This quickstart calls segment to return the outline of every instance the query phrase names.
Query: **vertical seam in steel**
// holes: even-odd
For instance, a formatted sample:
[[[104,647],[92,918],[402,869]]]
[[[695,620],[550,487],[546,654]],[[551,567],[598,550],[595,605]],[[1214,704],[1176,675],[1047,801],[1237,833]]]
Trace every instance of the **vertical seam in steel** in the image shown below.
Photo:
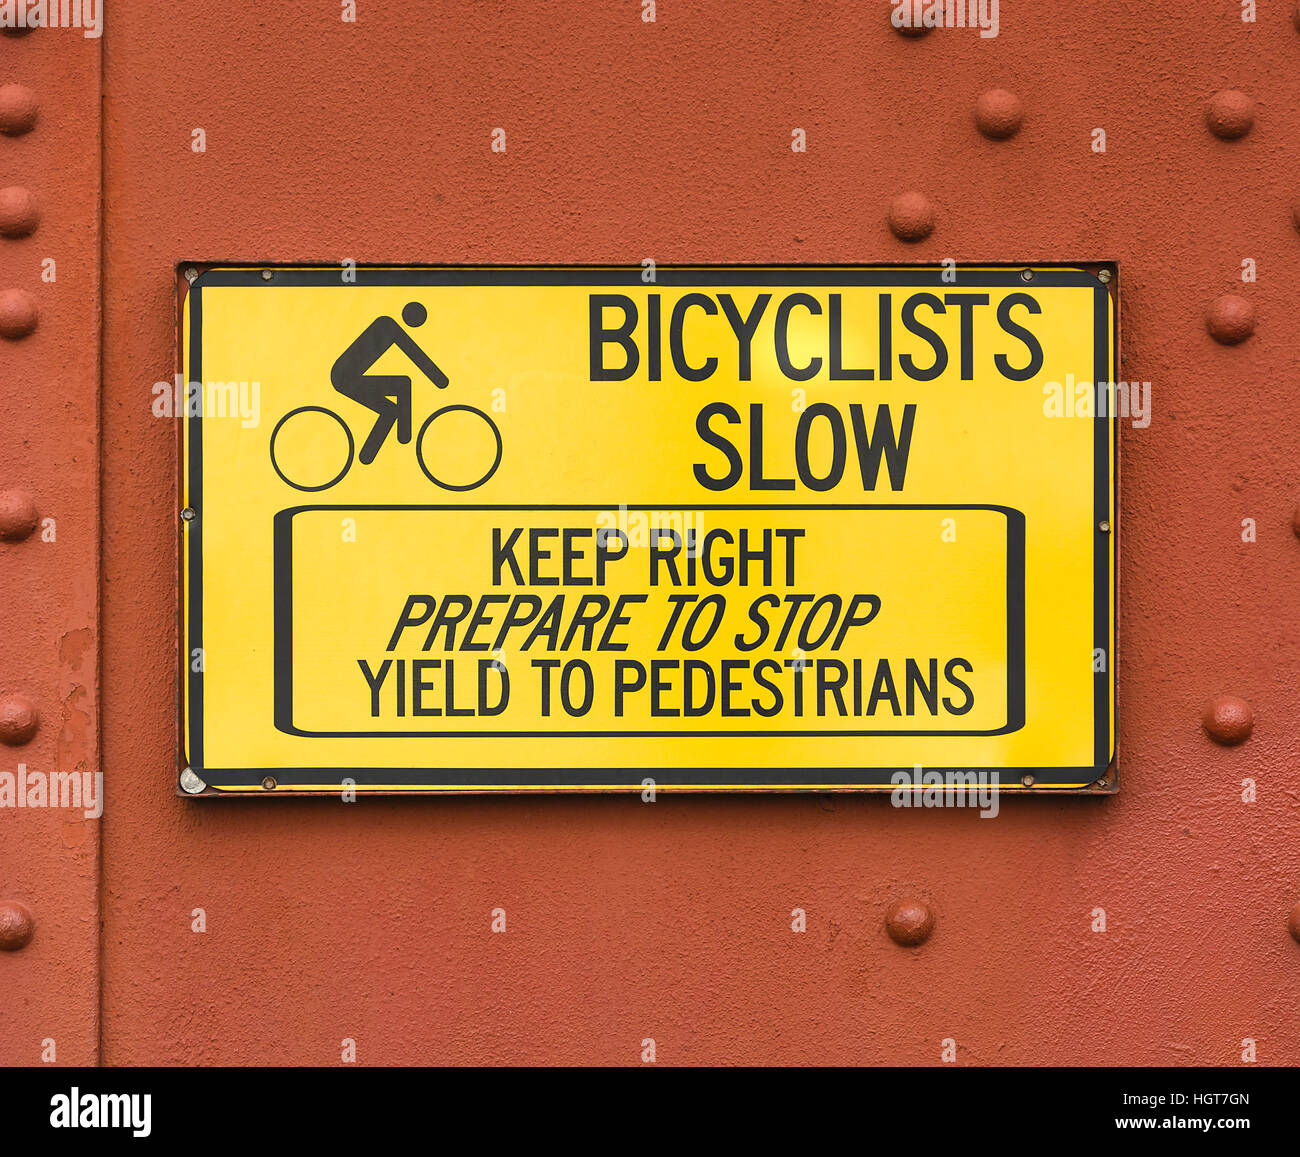
[[[100,35],[96,49],[98,56],[96,95],[99,132],[98,149],[98,193],[94,210],[98,259],[96,283],[97,307],[97,335],[95,429],[95,459],[97,484],[94,497],[94,520],[97,536],[95,549],[97,601],[94,659],[95,701],[95,761],[100,772],[104,772],[103,747],[103,604],[104,600],[103,563],[104,540],[102,491],[104,482],[103,428],[105,289],[106,240],[105,235],[105,173],[106,125],[104,111],[104,80],[106,64],[105,35]],[[95,971],[95,1066],[104,1065],[103,1014],[104,964],[104,844],[105,840],[107,781],[105,776],[101,788],[101,815],[95,856],[97,925]]]

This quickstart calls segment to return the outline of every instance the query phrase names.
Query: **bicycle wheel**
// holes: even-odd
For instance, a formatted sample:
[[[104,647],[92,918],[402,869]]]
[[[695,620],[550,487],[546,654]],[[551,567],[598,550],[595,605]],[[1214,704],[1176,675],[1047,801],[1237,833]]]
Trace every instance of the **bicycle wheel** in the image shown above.
[[[416,440],[416,456],[422,471],[437,487],[453,491],[469,491],[482,486],[493,476],[502,461],[503,445],[499,429],[487,414],[471,405],[455,404],[435,411],[422,425]],[[452,478],[436,476],[429,464],[429,458],[435,458],[444,474],[451,474]],[[472,478],[468,482],[454,480],[457,478]],[[434,425],[439,419],[438,427],[435,434]]]
[[[272,466],[280,479],[293,488],[307,492],[318,492],[329,488],[341,481],[351,467],[355,452],[354,437],[346,423],[336,412],[319,406],[303,406],[288,412],[278,421],[271,435],[269,449]],[[342,465],[331,478],[329,474],[341,459]]]

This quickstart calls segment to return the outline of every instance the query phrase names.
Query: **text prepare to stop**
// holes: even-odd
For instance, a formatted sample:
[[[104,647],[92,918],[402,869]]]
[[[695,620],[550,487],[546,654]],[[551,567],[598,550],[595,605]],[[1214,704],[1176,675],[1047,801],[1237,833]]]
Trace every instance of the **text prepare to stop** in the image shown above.
[[[410,642],[407,631],[423,633],[420,650],[499,652],[543,647],[549,651],[626,651],[629,645],[617,635],[631,620],[631,608],[648,601],[648,594],[516,595],[412,594],[407,597],[385,650],[391,652]],[[648,587],[792,587],[796,580],[796,544],[806,533],[801,529],[711,530],[701,535],[657,527],[651,531],[645,580]],[[493,587],[605,586],[612,564],[629,565],[629,538],[623,530],[581,528],[493,529],[491,564]],[[839,651],[851,629],[867,625],[880,612],[880,598],[869,594],[774,594],[769,591],[754,598],[747,613],[754,632],[738,632],[734,641],[738,651],[752,651],[766,644],[778,652],[788,645],[809,652],[827,644]],[[676,636],[685,650],[699,650],[709,642],[721,621],[722,598],[668,594],[671,609],[655,650],[664,651]],[[698,603],[715,610],[702,617]]]

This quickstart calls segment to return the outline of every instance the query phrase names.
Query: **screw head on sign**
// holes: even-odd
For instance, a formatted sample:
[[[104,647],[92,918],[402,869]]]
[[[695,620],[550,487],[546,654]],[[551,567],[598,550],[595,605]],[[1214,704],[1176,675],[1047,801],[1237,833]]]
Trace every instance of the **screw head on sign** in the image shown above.
[[[909,898],[895,902],[886,912],[886,930],[891,939],[901,946],[916,946],[925,942],[932,933],[936,921],[930,907],[920,900]]]
[[[977,127],[986,137],[996,140],[1005,140],[1015,135],[1022,126],[1024,118],[1023,104],[1017,95],[1005,89],[992,89],[980,95],[976,102],[975,117]]]
[[[1103,284],[1108,284],[1111,282],[1113,275],[1111,270],[1107,269],[1100,269],[1097,275],[1099,281]]]
[[[1225,746],[1234,746],[1242,743],[1249,738],[1253,730],[1253,712],[1249,703],[1240,697],[1229,694],[1222,694],[1214,698],[1207,704],[1203,714],[1203,727],[1210,738]]]
[[[1233,345],[1243,342],[1254,333],[1256,322],[1255,306],[1248,300],[1234,294],[1224,294],[1211,303],[1206,315],[1206,328],[1213,338],[1222,344]]]
[[[0,236],[15,239],[28,236],[35,231],[40,219],[40,214],[36,199],[30,190],[21,186],[9,186],[0,189]]]
[[[896,237],[906,242],[918,242],[928,237],[933,230],[935,222],[935,211],[931,202],[922,192],[910,191],[896,196],[891,203],[888,215],[889,227]]]
[[[1245,136],[1253,126],[1255,114],[1255,100],[1248,95],[1237,90],[1224,90],[1213,96],[1206,107],[1206,126],[1215,136],[1225,140],[1234,140]]]
[[[0,492],[0,540],[9,541],[17,541],[27,538],[37,527],[38,515],[32,496],[24,490],[13,489]]]
[[[12,746],[22,745],[30,741],[35,735],[39,727],[40,716],[34,701],[25,695],[14,693],[0,697],[0,743]]]
[[[15,951],[25,947],[30,941],[34,933],[34,919],[29,909],[24,905],[15,901],[0,902],[0,950]]]
[[[186,507],[181,510],[180,515],[181,519],[185,522],[193,521],[196,516],[196,512],[191,507]]]
[[[1024,775],[1021,780],[1023,787],[1033,787],[1036,781],[1034,775]]]
[[[263,788],[269,791],[274,790],[277,786],[276,778],[268,776],[263,779],[262,784]]]
[[[19,84],[10,83],[0,86],[0,133],[7,135],[19,135],[30,131],[35,125],[38,118],[38,101],[35,93],[31,89]]]
[[[0,290],[0,336],[11,339],[17,339],[27,336],[36,328],[38,315],[35,299],[29,292],[19,289]]]
[[[208,785],[189,767],[185,767],[180,774],[179,781],[182,790],[189,794],[198,794],[205,790]]]

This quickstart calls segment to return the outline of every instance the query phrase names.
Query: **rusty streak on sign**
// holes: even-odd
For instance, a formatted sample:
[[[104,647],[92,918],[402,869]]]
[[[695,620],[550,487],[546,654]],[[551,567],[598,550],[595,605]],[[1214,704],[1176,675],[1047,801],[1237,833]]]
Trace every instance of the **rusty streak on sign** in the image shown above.
[[[650,283],[641,271],[597,268],[210,268],[184,283],[181,368],[171,401],[184,415],[184,760],[209,789],[235,791],[444,790],[732,789],[887,789],[916,769],[983,772],[1005,785],[1080,790],[1105,776],[1114,752],[1114,453],[1115,287],[1112,267],[661,267]]]

